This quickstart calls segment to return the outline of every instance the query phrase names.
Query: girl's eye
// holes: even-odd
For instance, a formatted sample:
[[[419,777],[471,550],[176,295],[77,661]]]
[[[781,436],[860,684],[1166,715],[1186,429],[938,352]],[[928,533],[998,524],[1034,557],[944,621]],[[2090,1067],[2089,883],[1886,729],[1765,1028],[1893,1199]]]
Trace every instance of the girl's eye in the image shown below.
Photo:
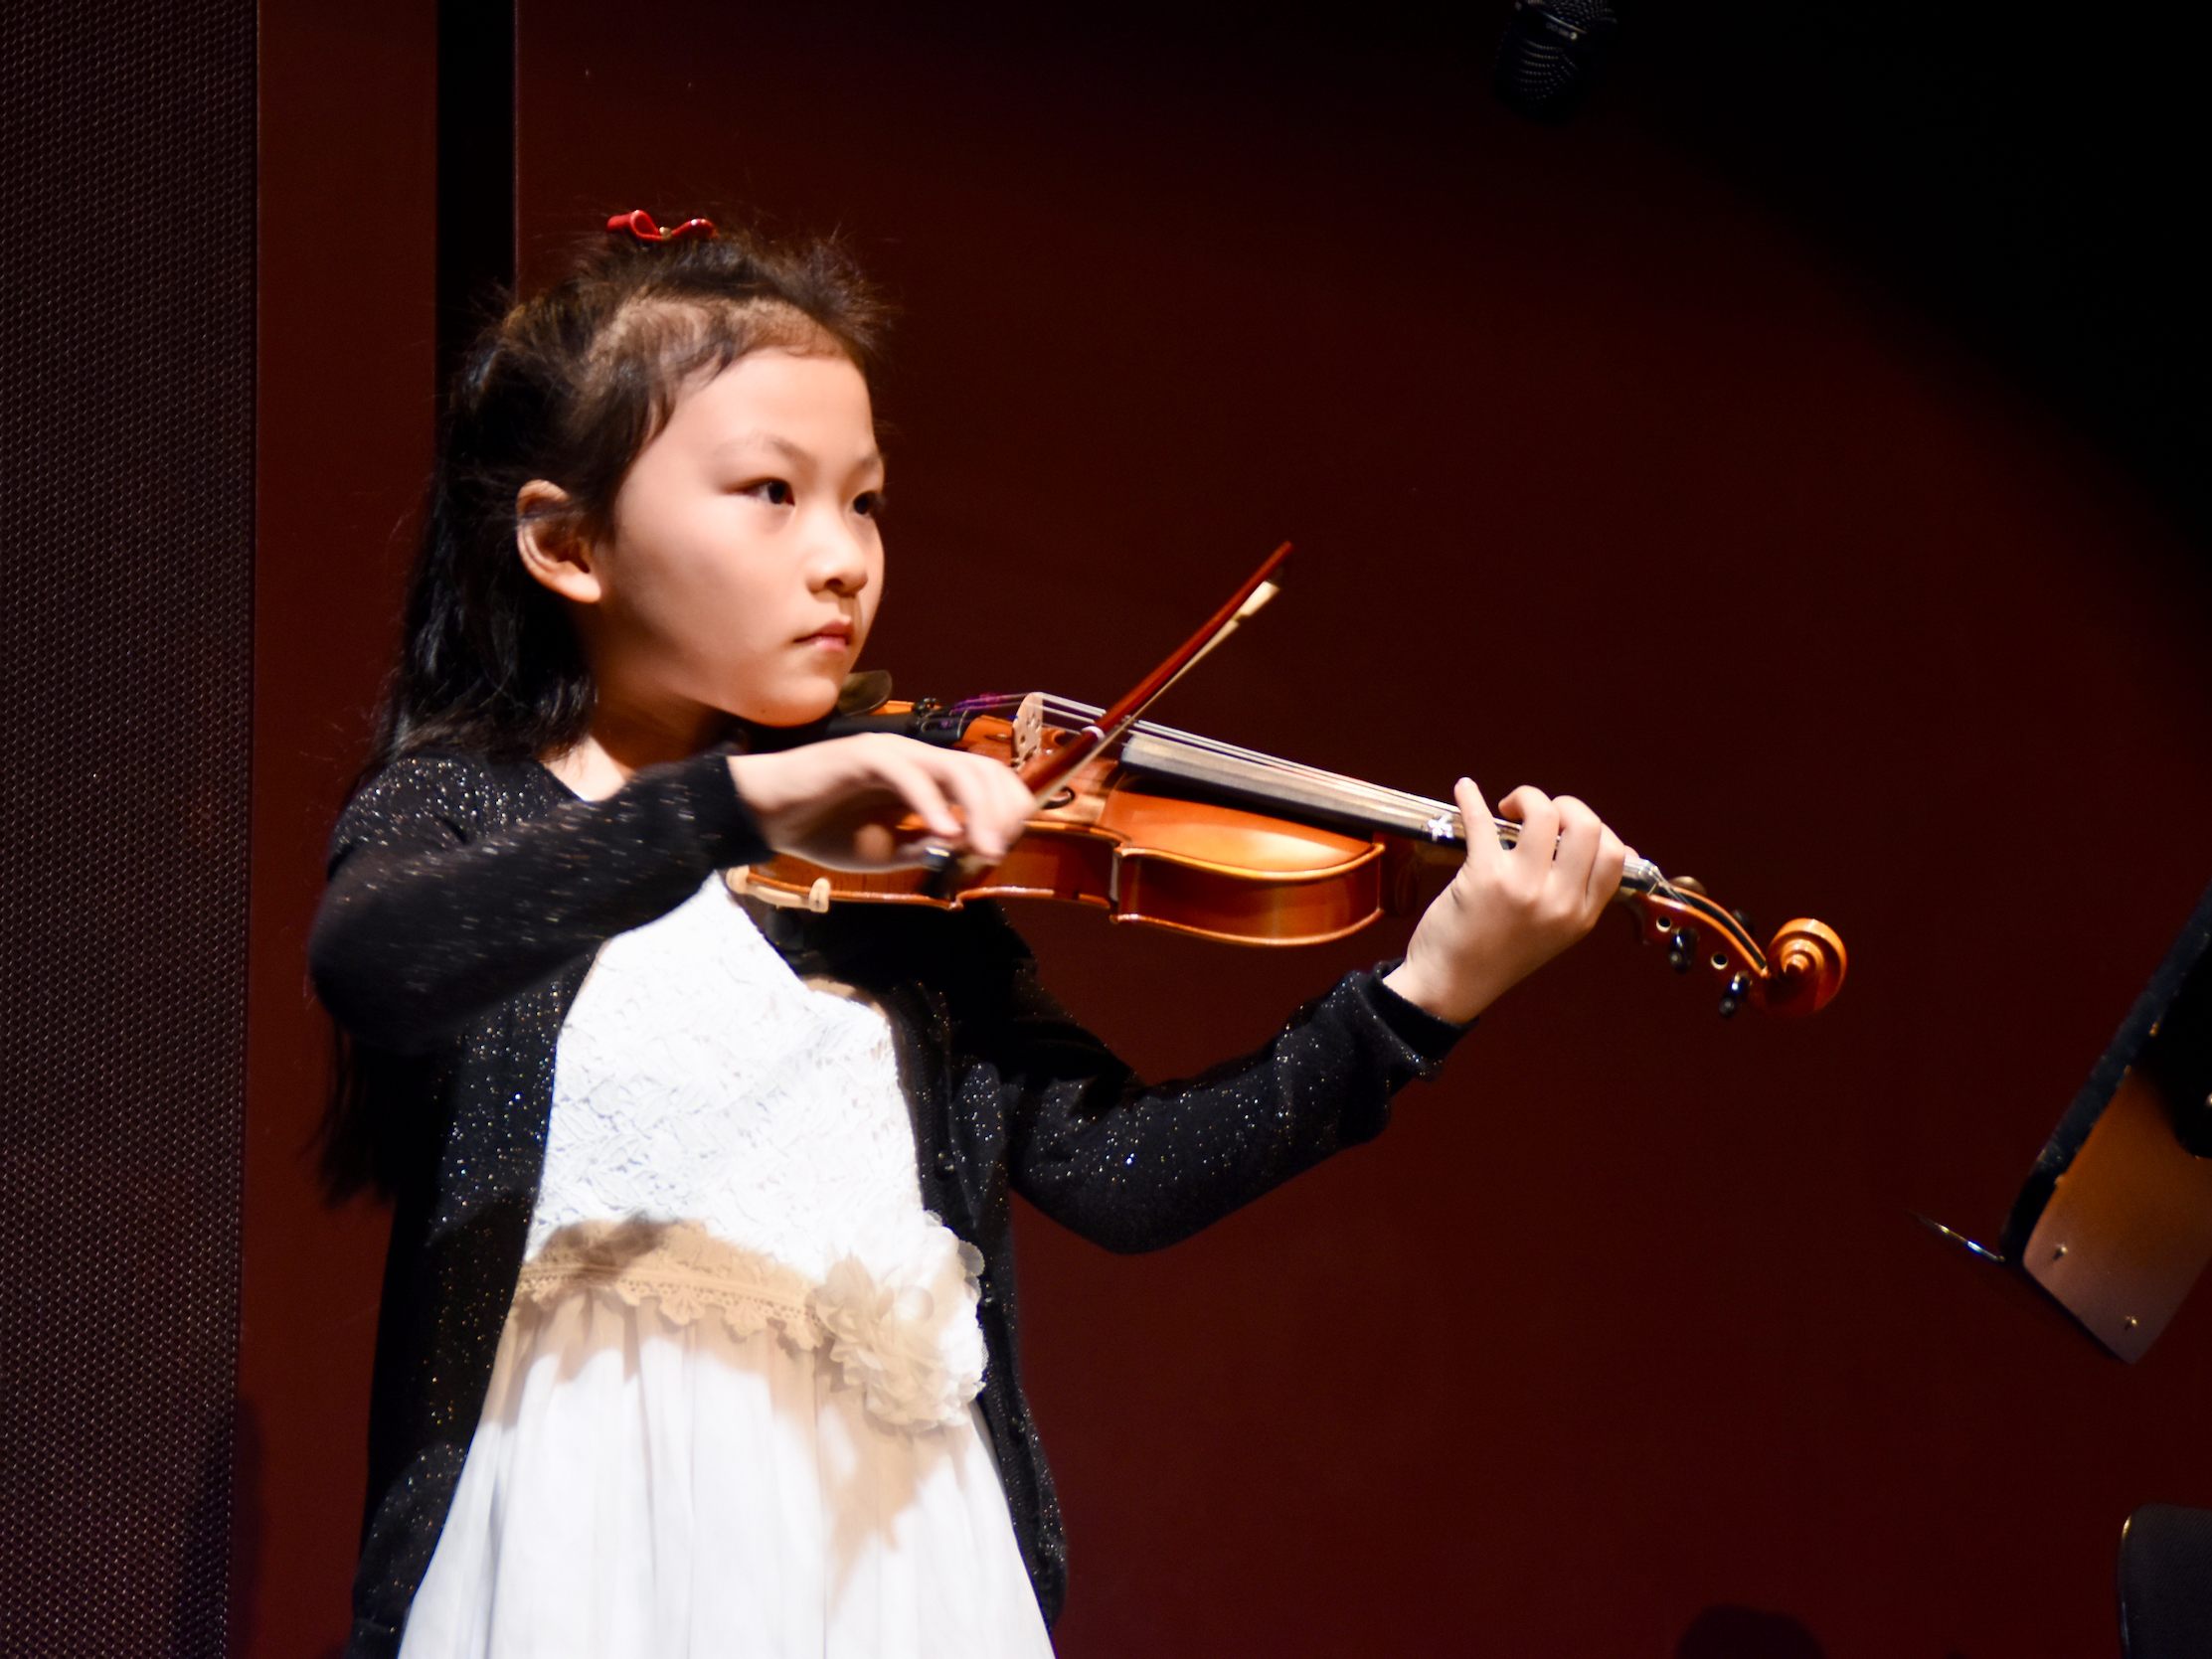
[[[866,491],[856,497],[853,503],[853,510],[861,516],[872,518],[881,516],[884,510],[884,497],[882,491]]]
[[[744,486],[741,493],[756,496],[767,504],[780,507],[793,504],[795,496],[789,484],[782,479],[766,479]]]

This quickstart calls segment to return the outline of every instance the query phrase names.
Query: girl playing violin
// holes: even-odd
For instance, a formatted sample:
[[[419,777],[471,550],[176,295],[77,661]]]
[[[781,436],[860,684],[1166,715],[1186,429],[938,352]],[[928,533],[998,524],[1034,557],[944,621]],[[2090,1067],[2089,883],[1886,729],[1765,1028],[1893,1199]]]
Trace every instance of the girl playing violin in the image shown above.
[[[325,1162],[337,1190],[375,1186],[395,1203],[373,1390],[370,1478],[351,1654],[1044,1655],[1066,1582],[1061,1519],[1020,1385],[1008,1195],[1116,1250],[1169,1244],[1384,1126],[1397,1088],[1428,1075],[1492,999],[1587,932],[1619,884],[1626,850],[1586,805],[1523,787],[1501,809],[1524,826],[1518,850],[1501,848],[1475,785],[1457,785],[1469,855],[1395,966],[1346,975],[1262,1049],[1184,1082],[1145,1084],[1041,990],[1030,954],[992,907],[764,912],[724,876],[780,852],[847,869],[914,861],[927,841],[992,860],[1020,833],[1033,802],[1005,765],[888,735],[792,743],[833,711],[884,596],[883,483],[866,375],[881,317],[865,284],[833,248],[776,249],[694,222],[665,237],[642,214],[624,217],[565,280],[518,305],[481,338],[454,384],[373,758],[336,827],[311,948],[314,984],[343,1034]]]

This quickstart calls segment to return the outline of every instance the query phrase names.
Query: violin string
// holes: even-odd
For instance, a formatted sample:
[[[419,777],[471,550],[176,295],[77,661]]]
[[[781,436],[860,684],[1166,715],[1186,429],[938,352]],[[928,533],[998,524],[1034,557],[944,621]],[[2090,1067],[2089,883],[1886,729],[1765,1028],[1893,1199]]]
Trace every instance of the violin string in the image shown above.
[[[1465,844],[1456,805],[1371,783],[1168,728],[1139,723],[1135,731],[1185,747],[1280,772],[1286,777],[1333,790],[1339,797],[1339,808],[1366,826],[1427,839],[1434,844],[1461,847]],[[1637,858],[1624,873],[1622,885],[1632,891],[1680,901],[1685,898],[1653,863]],[[1519,844],[1521,824],[1493,815],[1491,821],[1501,843],[1508,848]],[[1293,798],[1282,803],[1293,806],[1309,803]]]
[[[1449,810],[1446,803],[1436,802],[1222,742],[1141,720],[1130,731],[1181,747],[1230,758],[1314,782],[1334,786],[1338,792],[1429,813]],[[1066,699],[1048,699],[1046,707],[1056,713],[1080,719],[1092,718],[1098,711]]]
[[[1448,819],[1448,841],[1461,842],[1456,805],[1390,788],[1142,720],[1131,731],[1181,747],[1262,767],[1332,792],[1348,812],[1356,816],[1377,816],[1386,821],[1380,826],[1411,834],[1440,819]],[[1047,709],[1065,717],[1090,719],[1098,712],[1071,700],[1047,698]],[[1518,824],[1492,816],[1500,838],[1509,842],[1518,835]]]
[[[1426,839],[1437,845],[1464,847],[1464,837],[1456,804],[1402,791],[1151,722],[1139,720],[1130,727],[1128,736],[1141,735],[1179,747],[1268,770],[1335,794],[1340,811],[1372,827]],[[1638,859],[1622,885],[1664,899],[1686,901],[1654,864]],[[1102,709],[1052,694],[1044,694],[1044,713],[1057,720],[1090,723],[1103,713]],[[1006,713],[1021,699],[988,697],[969,700],[958,707],[976,712]],[[1517,822],[1493,815],[1491,822],[1502,846],[1516,846],[1522,828]],[[1310,804],[1293,799],[1287,805]]]
[[[1464,837],[1456,804],[1398,790],[1173,729],[1141,722],[1132,730],[1179,745],[1281,772],[1287,777],[1335,791],[1348,815],[1366,819],[1370,827],[1423,837],[1437,844],[1463,847]],[[1654,865],[1638,858],[1623,880],[1630,889],[1680,901],[1685,898]],[[1521,824],[1493,815],[1491,821],[1502,845],[1509,847],[1519,844]]]
[[[1313,804],[1312,795],[1322,794],[1325,803],[1357,819],[1382,817],[1386,827],[1411,833],[1449,810],[1441,804],[1427,802],[1229,744],[1141,722],[1131,733],[1174,747],[1230,760],[1262,773],[1274,773],[1288,783],[1306,784],[1305,799],[1284,804]]]
[[[1333,792],[1340,810],[1375,827],[1407,835],[1422,836],[1440,845],[1464,846],[1456,804],[1394,789],[1149,722],[1139,722],[1131,731],[1179,746],[1251,764]],[[1063,716],[1089,718],[1097,712],[1071,700],[1048,698],[1047,706]],[[1520,824],[1492,815],[1492,825],[1503,846],[1517,845]]]

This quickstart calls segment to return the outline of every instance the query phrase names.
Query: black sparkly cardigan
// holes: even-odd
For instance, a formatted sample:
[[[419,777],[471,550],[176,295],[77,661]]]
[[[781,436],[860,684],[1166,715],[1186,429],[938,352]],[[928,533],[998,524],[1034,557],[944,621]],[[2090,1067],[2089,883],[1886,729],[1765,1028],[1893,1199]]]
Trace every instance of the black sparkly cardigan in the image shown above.
[[[316,992],[361,1049],[370,1132],[395,1202],[372,1388],[369,1483],[349,1656],[392,1655],[442,1525],[485,1398],[542,1175],[559,1029],[599,943],[675,909],[714,871],[768,856],[720,750],[639,771],[612,797],[586,802],[534,761],[496,762],[450,752],[408,755],[367,782],[341,814],[309,951]],[[923,1203],[985,1257],[980,1318],[989,1356],[981,1401],[1021,1549],[1047,1620],[1057,1616],[1067,1582],[1062,1519],[1018,1377],[1009,1193],[1109,1249],[1146,1250],[1184,1238],[1337,1150],[1380,1132],[1398,1087],[1435,1072],[1460,1031],[1397,997],[1370,970],[1349,974],[1257,1052],[1185,1081],[1147,1086],[1041,989],[1028,951],[992,906],[946,913],[878,907],[756,914],[785,957],[871,991],[889,1011],[915,1119]]]

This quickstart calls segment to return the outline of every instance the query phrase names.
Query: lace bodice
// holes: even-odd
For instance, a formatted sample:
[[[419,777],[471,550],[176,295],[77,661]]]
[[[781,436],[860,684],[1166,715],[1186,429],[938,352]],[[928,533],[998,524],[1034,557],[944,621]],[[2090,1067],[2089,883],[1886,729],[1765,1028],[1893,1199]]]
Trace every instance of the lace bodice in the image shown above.
[[[755,926],[718,873],[663,917],[610,938],[600,949],[560,1033],[544,1174],[519,1295],[543,1300],[581,1282],[656,1303],[677,1319],[712,1314],[748,1331],[772,1322],[801,1348],[822,1344],[888,1421],[943,1421],[974,1396],[984,1367],[975,1310],[978,1256],[922,1207],[911,1120],[884,1012],[841,987],[799,980]]]

